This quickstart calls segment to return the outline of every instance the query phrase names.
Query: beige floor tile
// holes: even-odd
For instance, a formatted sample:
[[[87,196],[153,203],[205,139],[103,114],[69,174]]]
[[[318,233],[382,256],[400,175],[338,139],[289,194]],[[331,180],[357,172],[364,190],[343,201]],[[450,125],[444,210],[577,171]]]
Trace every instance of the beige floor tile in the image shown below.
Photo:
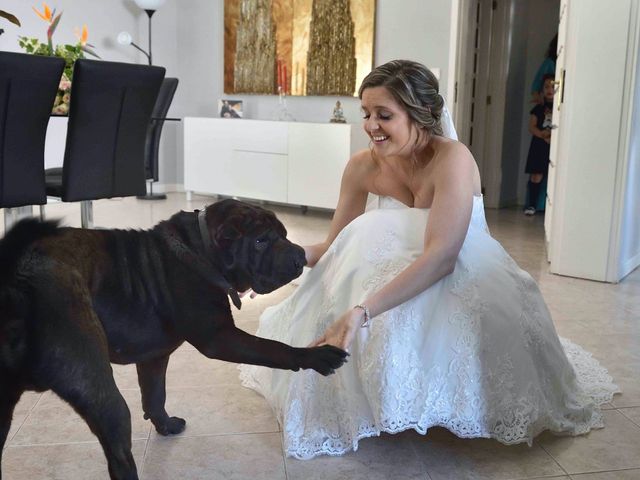
[[[540,476],[561,476],[567,473],[536,443],[531,447],[523,444],[519,445],[505,446],[494,440],[486,439],[460,439],[444,429],[430,429],[426,437],[418,436],[414,439],[413,444],[418,455],[422,460],[432,480],[478,480],[485,479],[490,480],[525,478]]]
[[[158,438],[151,438],[146,456],[142,478],[144,480],[192,480],[285,480],[285,474],[280,435],[276,433],[267,434]]]
[[[126,390],[139,390],[137,373],[135,364],[123,365],[112,364],[113,375],[116,382],[116,384],[121,391]]]
[[[620,408],[618,411],[637,425],[640,426],[640,407],[633,407],[629,408]]]
[[[18,432],[10,441],[10,445],[32,445],[64,443],[87,442],[97,441],[95,436],[81,417],[65,402],[51,392],[46,392],[26,420]],[[139,393],[135,391],[122,391],[123,395],[131,412],[132,430],[132,436],[134,440],[148,438],[151,425],[149,421],[144,420]]]
[[[200,387],[220,385],[240,385],[238,374],[237,365],[223,361],[210,359],[206,357],[199,351],[195,350],[182,350],[174,352],[170,358],[167,374],[167,388],[194,387]]]
[[[424,466],[411,445],[412,432],[406,432],[396,435],[388,435],[384,434],[380,437],[364,439],[360,441],[358,450],[339,457],[322,456],[309,460],[286,459],[288,480],[383,480],[390,479],[399,480],[420,479],[424,480],[428,478]]]
[[[24,422],[43,394],[34,392],[24,392],[15,408],[10,429],[5,446],[13,437],[22,426]]]
[[[238,385],[222,385],[214,387],[168,389],[166,411],[172,416],[177,416],[185,419],[187,423],[186,430],[180,435],[185,436],[230,434],[235,433],[253,433],[278,432],[279,428],[273,412],[264,399],[253,391]],[[158,435],[153,430],[152,437]]]
[[[640,469],[633,469],[631,470],[624,470],[604,472],[575,475],[571,476],[573,480],[636,480],[640,479]]]
[[[58,444],[57,445],[15,446],[8,447],[4,452],[2,466],[3,478],[10,480],[108,480],[109,478],[106,459],[99,443],[92,442],[90,443]],[[132,452],[139,472],[143,461],[147,440],[137,440],[132,442]]]
[[[605,428],[591,431],[589,434],[576,437],[558,437],[547,433],[538,438],[538,442],[569,474],[611,470],[615,469],[632,468],[640,468],[640,444],[638,440],[640,436],[640,427],[629,421],[626,417],[616,410],[608,410],[603,412],[605,421]]]

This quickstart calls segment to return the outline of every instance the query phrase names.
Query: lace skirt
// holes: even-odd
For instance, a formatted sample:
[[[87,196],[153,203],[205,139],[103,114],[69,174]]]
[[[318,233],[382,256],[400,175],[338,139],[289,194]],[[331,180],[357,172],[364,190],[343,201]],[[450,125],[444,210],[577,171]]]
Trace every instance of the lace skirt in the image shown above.
[[[357,449],[360,438],[412,429],[423,434],[432,426],[442,426],[461,437],[491,437],[505,444],[530,443],[543,430],[576,436],[603,425],[599,405],[610,400],[618,389],[604,368],[579,346],[558,337],[537,285],[527,273],[522,271],[486,230],[472,225],[459,256],[454,272],[411,300],[373,319],[371,327],[359,330],[347,364],[327,378],[312,371],[291,372],[244,365],[240,367],[243,384],[263,394],[274,410],[283,429],[285,450],[291,456],[304,459],[323,454],[338,455]],[[373,214],[371,229],[359,224],[357,230],[346,228],[296,291],[280,305],[265,310],[256,335],[303,347],[323,333],[326,327],[342,313],[391,280],[421,253],[426,213],[418,211],[405,215]],[[418,230],[415,234],[402,236],[412,229]]]

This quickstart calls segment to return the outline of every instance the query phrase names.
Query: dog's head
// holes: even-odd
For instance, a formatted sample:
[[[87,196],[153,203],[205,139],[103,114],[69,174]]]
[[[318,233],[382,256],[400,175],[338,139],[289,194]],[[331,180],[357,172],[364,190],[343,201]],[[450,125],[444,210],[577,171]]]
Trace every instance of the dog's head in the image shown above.
[[[304,249],[286,239],[287,230],[271,211],[235,200],[227,199],[206,207],[206,224],[213,245],[220,257],[218,262],[224,270],[225,276],[236,290],[243,291],[249,288],[260,294],[268,293],[288,283],[300,275],[306,262]]]

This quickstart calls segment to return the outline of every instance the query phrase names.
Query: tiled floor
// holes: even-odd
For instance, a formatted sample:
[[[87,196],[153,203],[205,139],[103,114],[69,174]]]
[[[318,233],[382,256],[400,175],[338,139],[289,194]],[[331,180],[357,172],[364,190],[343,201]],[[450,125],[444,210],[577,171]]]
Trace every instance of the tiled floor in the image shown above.
[[[634,272],[617,286],[549,275],[543,247],[542,216],[529,218],[514,210],[486,211],[492,233],[522,266],[539,281],[560,333],[585,347],[607,367],[624,392],[605,408],[606,427],[579,438],[541,435],[531,448],[523,445],[507,447],[490,440],[461,440],[442,429],[431,429],[425,438],[413,432],[364,440],[357,452],[343,456],[300,461],[283,457],[279,427],[265,400],[240,385],[234,365],[208,360],[186,344],[172,356],[168,376],[168,412],[186,418],[187,428],[183,435],[167,438],[158,436],[142,415],[134,366],[114,366],[116,379],[132,412],[134,454],[142,479],[294,479],[511,479],[542,478],[588,480],[640,480],[640,271]],[[102,449],[81,419],[67,405],[50,393],[24,395],[16,410],[8,444],[3,454],[4,480],[68,479],[108,479]],[[144,229],[180,210],[197,208],[213,199],[198,197],[188,204],[183,194],[171,194],[165,202],[146,202],[129,199],[96,202],[94,215],[97,226]],[[272,206],[287,227],[293,240],[303,244],[323,239],[330,217],[326,212],[310,212],[303,216],[298,209]],[[255,331],[260,311],[286,297],[296,287],[288,286],[268,295],[245,301],[242,310],[235,315],[238,325],[249,331]],[[58,204],[47,207],[49,217],[63,217],[66,225],[79,225],[79,206]]]

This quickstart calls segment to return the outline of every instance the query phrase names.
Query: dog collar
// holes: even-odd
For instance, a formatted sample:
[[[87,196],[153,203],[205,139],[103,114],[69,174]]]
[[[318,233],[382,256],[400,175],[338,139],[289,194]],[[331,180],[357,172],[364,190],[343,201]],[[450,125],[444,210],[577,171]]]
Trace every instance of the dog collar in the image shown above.
[[[206,253],[213,253],[213,245],[206,221],[206,209],[202,210],[196,210],[197,213],[198,227],[205,250]],[[239,309],[241,308],[241,301],[238,293],[229,283],[223,275],[221,275],[224,282],[221,286],[225,288],[234,305]]]
[[[211,239],[206,222],[206,209],[201,210],[196,210],[200,235],[206,251],[209,251],[213,249],[213,247]]]

